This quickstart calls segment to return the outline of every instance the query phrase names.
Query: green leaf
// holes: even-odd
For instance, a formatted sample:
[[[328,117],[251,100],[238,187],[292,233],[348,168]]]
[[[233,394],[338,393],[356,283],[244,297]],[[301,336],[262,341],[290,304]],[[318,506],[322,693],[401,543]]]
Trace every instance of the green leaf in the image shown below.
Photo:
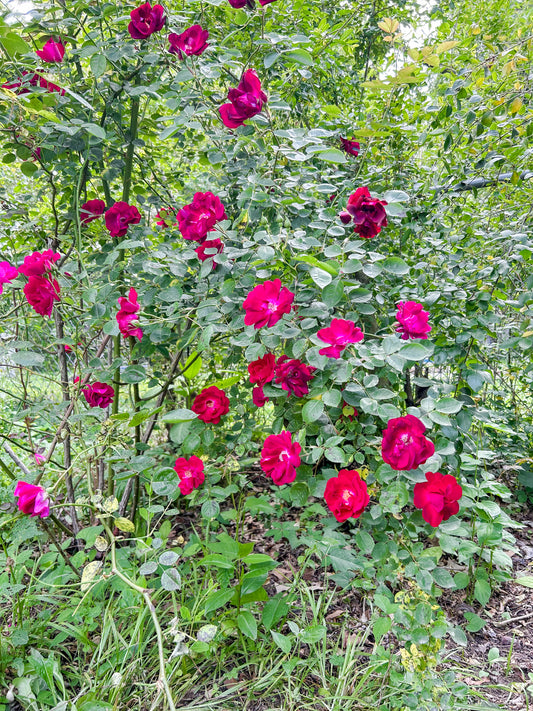
[[[491,596],[491,586],[487,581],[483,580],[477,580],[475,584],[474,591],[474,597],[481,605],[485,606],[488,602]]]
[[[146,371],[144,367],[139,365],[131,365],[126,368],[120,375],[121,381],[129,384],[133,384],[138,383],[144,381],[147,377]]]
[[[533,588],[533,576],[529,575],[531,576],[523,576],[515,579],[515,583],[529,588]]]
[[[289,610],[289,606],[283,598],[280,597],[269,600],[264,606],[262,614],[262,621],[266,629],[269,630],[275,625],[284,617],[285,617]]]
[[[347,162],[346,155],[341,150],[334,148],[330,148],[325,150],[316,152],[315,155],[321,159],[328,162],[337,163],[343,164]]]
[[[179,571],[175,568],[171,568],[164,571],[161,576],[161,584],[162,588],[168,591],[176,591],[181,589],[181,577]]]
[[[452,589],[456,587],[456,585],[449,571],[444,568],[437,568],[432,571],[433,578],[436,584],[443,588]]]
[[[162,422],[176,423],[185,422],[193,420],[197,418],[197,414],[191,410],[187,409],[177,409],[165,414],[162,418]]]
[[[90,62],[91,71],[96,78],[100,77],[104,73],[106,69],[107,62],[105,56],[101,54],[96,54],[91,57]]]
[[[0,41],[7,53],[12,58],[19,54],[25,54],[32,51],[32,49],[19,34],[12,32],[8,32],[4,37],[0,37]]]
[[[197,376],[201,369],[203,363],[202,359],[197,352],[193,352],[187,360],[183,369],[183,375],[188,379],[192,379]]]
[[[389,632],[392,626],[392,621],[390,617],[379,617],[373,624],[372,630],[375,641],[378,645],[383,636]]]
[[[408,343],[400,349],[399,353],[405,358],[409,360],[416,361],[423,360],[429,356],[427,349],[419,343]]]
[[[326,634],[326,626],[318,624],[306,628],[302,633],[301,637],[301,641],[305,643],[316,643],[325,638]]]
[[[404,260],[398,257],[389,257],[379,263],[382,268],[386,271],[394,274],[399,276],[404,275],[409,273],[410,269]]]
[[[454,414],[460,411],[462,407],[463,403],[452,398],[440,398],[435,404],[435,410],[441,413],[448,414]]]
[[[319,261],[317,258],[310,255],[299,255],[293,259],[296,261],[304,262],[311,265],[323,270],[329,273],[330,275],[335,276],[339,273],[339,269],[329,264]]]
[[[253,615],[248,611],[242,611],[237,618],[237,624],[241,632],[246,636],[253,640],[257,640],[257,623]]]
[[[302,409],[302,417],[305,423],[313,423],[317,421],[324,412],[324,403],[320,400],[311,400],[306,403]]]
[[[241,595],[243,596],[254,592],[263,586],[267,579],[268,575],[267,573],[260,573],[256,571],[251,571],[243,576],[241,584]]]
[[[342,300],[344,293],[344,283],[340,280],[336,280],[325,286],[322,293],[322,298],[324,302],[327,306],[331,308],[335,306]]]
[[[309,273],[311,277],[317,286],[321,288],[328,287],[326,286],[332,282],[332,277],[330,273],[326,271],[321,268],[312,268]]]
[[[307,503],[309,495],[309,490],[308,485],[304,482],[297,482],[291,486],[290,493],[291,502],[298,507],[303,507]]]
[[[106,133],[103,127],[93,123],[87,123],[82,125],[88,133],[104,141],[106,137]]]
[[[292,644],[291,638],[280,633],[276,632],[272,630],[271,633],[273,639],[275,643],[283,653],[287,654],[291,652]]]
[[[466,630],[473,633],[480,631],[485,625],[487,622],[477,615],[477,614],[469,612],[465,612],[464,617],[468,620],[468,624],[466,626]]]
[[[312,66],[314,62],[312,55],[306,50],[302,48],[299,48],[285,53],[284,55],[289,61],[294,62],[301,64],[305,66]]]
[[[219,515],[220,511],[220,507],[219,503],[215,500],[208,500],[203,503],[201,509],[201,514],[203,518],[208,519],[214,519]]]
[[[19,351],[12,354],[11,359],[15,364],[27,367],[35,366],[39,366],[43,364],[45,359],[43,355],[37,353],[26,351]]]
[[[225,590],[221,590],[211,594],[207,599],[204,608],[206,615],[222,607],[233,597],[235,593],[235,589],[227,589]]]

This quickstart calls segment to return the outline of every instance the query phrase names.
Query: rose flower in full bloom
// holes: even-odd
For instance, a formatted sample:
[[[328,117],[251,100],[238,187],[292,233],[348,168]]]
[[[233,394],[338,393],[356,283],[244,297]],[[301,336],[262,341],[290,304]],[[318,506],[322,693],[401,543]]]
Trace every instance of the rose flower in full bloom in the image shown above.
[[[198,457],[193,455],[189,459],[182,457],[177,458],[175,462],[174,469],[178,475],[180,481],[178,486],[182,495],[187,495],[200,486],[205,481],[204,468],[204,462]]]
[[[130,14],[131,20],[128,26],[128,32],[133,39],[145,39],[155,32],[159,31],[164,27],[166,20],[163,7],[159,4],[151,6],[150,2],[147,2],[132,10]]]
[[[84,396],[86,401],[91,408],[99,407],[104,409],[112,403],[115,393],[113,387],[107,384],[100,382],[96,382],[81,390]]]
[[[225,126],[229,128],[236,128],[244,124],[244,121],[256,115],[262,111],[263,104],[267,102],[267,96],[261,88],[261,83],[256,73],[253,69],[245,71],[237,88],[231,88],[228,93],[229,103],[222,105],[219,109],[220,116]]]
[[[134,288],[130,288],[128,298],[124,297],[119,297],[118,302],[120,308],[116,315],[116,318],[120,331],[124,338],[131,336],[141,340],[143,335],[143,331],[138,325],[138,313],[140,310],[140,306],[137,300],[138,296],[137,292]]]
[[[248,295],[243,303],[243,307],[246,312],[244,321],[245,325],[253,325],[256,329],[266,326],[270,327],[275,325],[281,318],[283,314],[288,314],[291,310],[294,298],[294,294],[287,287],[282,287],[280,279],[276,279],[271,281],[267,281],[254,287]]]
[[[51,270],[53,264],[62,258],[59,253],[55,253],[50,249],[42,252],[33,252],[32,254],[25,257],[22,264],[18,267],[18,271],[22,274],[28,277],[35,276],[42,276],[47,272]]]
[[[209,46],[207,42],[210,33],[199,25],[195,24],[185,30],[180,34],[172,33],[169,35],[170,53],[177,54],[181,60],[185,55],[189,56],[193,55],[200,56]]]
[[[383,433],[382,446],[382,457],[384,462],[389,464],[393,469],[398,471],[402,470],[406,471],[415,469],[425,462],[434,454],[435,448],[433,443],[424,436],[426,428],[422,421],[413,415],[409,414],[402,417],[390,419]]]
[[[63,60],[65,52],[65,48],[60,38],[58,42],[57,42],[50,38],[46,43],[41,50],[37,50],[36,53],[45,63],[61,63]]]
[[[276,383],[281,384],[282,388],[288,392],[288,395],[293,394],[297,397],[302,397],[309,393],[308,384],[314,377],[313,373],[316,368],[307,365],[298,359],[289,359],[284,355],[277,360],[275,369]]]
[[[50,316],[53,310],[54,302],[60,300],[60,287],[57,281],[40,276],[30,276],[26,285],[23,290],[26,298],[31,307],[41,316]]]
[[[438,472],[426,472],[426,482],[415,483],[414,490],[414,506],[422,510],[423,519],[433,527],[439,526],[442,521],[446,521],[453,515],[457,514],[459,510],[458,500],[462,497],[462,489],[453,475],[444,475]]]
[[[0,264],[0,294],[4,293],[3,292],[3,285],[11,282],[18,276],[19,270],[6,261],[2,261]]]
[[[198,415],[198,419],[208,423],[218,424],[222,416],[226,415],[229,411],[229,400],[224,391],[215,386],[210,386],[201,391],[195,398],[191,409]]]
[[[249,363],[248,368],[250,382],[257,385],[252,392],[252,399],[254,404],[258,407],[263,407],[269,399],[264,396],[263,388],[264,384],[272,381],[275,373],[275,355],[268,352],[265,356]]]
[[[324,496],[327,506],[333,514],[337,521],[342,522],[350,518],[358,519],[368,504],[370,500],[367,489],[366,482],[362,480],[359,473],[355,470],[343,470],[339,471],[338,475],[329,479],[326,485]]]
[[[85,202],[80,209],[80,222],[84,224],[88,224],[94,220],[99,218],[105,213],[105,202],[100,199],[95,199]]]
[[[14,491],[14,496],[18,498],[17,505],[20,511],[32,517],[39,516],[37,517],[44,518],[50,515],[50,511],[48,495],[42,487],[24,482],[25,481],[18,481]]]
[[[141,215],[136,207],[127,203],[122,201],[118,201],[110,208],[105,213],[105,223],[106,227],[109,231],[111,236],[115,237],[124,236],[127,232],[128,228],[130,224],[138,224],[141,219]]]
[[[349,224],[352,220],[355,225],[355,232],[364,238],[370,238],[374,237],[381,231],[382,227],[387,226],[387,215],[384,207],[388,202],[371,197],[367,187],[360,187],[350,197],[347,204],[346,210],[339,215],[341,220],[344,224]]]
[[[397,303],[398,311],[396,316],[399,326],[395,331],[401,334],[401,339],[405,340],[417,338],[418,339],[427,339],[432,327],[429,324],[429,313],[423,310],[423,305],[417,302],[411,301]]]
[[[350,155],[355,157],[359,156],[360,146],[359,142],[348,139],[341,136],[340,139],[343,150]]]
[[[268,476],[272,478],[274,484],[280,486],[284,484],[292,483],[296,477],[296,470],[301,462],[300,457],[301,445],[297,442],[292,443],[292,434],[288,431],[283,431],[279,434],[269,435],[265,440],[262,450],[260,464],[262,470]]]
[[[220,199],[211,192],[208,191],[204,193],[197,192],[193,197],[193,201],[179,210],[177,217],[179,228],[184,239],[193,241],[202,242],[206,239],[208,232],[212,230],[217,222],[223,220],[227,219],[224,207]]]
[[[342,319],[332,319],[330,326],[319,330],[317,334],[318,338],[324,342],[330,344],[330,346],[320,349],[319,353],[328,357],[338,359],[348,344],[356,343],[362,341],[364,337],[363,333],[359,327],[356,327],[353,321]]]

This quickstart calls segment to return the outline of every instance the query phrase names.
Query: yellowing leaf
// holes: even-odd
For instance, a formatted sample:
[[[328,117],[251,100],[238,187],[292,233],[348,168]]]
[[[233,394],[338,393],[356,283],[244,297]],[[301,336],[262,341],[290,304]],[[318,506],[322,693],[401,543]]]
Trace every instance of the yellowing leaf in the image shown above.
[[[109,496],[111,497],[106,498],[102,506],[106,513],[112,513],[119,509],[119,503],[117,498],[113,496]]]
[[[440,54],[448,51],[458,45],[460,43],[457,41],[446,41],[441,43],[437,46],[435,50],[436,54]]]
[[[510,109],[511,113],[516,113],[519,111],[523,104],[520,98],[516,97],[510,105],[509,109]]]
[[[134,524],[128,519],[123,517],[119,517],[114,520],[115,525],[118,529],[125,532],[134,532],[135,528]]]
[[[101,536],[97,536],[94,543],[95,547],[98,551],[102,552],[106,550],[108,546],[108,542],[105,537]]]
[[[103,565],[101,561],[94,561],[89,563],[84,567],[81,580],[81,591],[84,592],[89,589],[92,581],[93,581],[102,565]]]
[[[396,20],[387,17],[377,23],[378,27],[388,34],[394,34],[399,26],[399,22]]]
[[[418,61],[419,57],[420,57],[420,53],[417,49],[413,48],[411,48],[408,50],[408,54],[414,61]]]

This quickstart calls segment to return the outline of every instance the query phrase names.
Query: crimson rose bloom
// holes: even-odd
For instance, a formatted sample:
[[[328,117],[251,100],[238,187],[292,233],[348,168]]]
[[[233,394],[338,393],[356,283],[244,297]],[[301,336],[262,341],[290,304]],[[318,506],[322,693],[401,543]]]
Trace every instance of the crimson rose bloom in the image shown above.
[[[20,95],[29,93],[29,89],[28,86],[38,86],[51,92],[55,92],[65,95],[65,90],[36,73],[31,73],[26,70],[24,70],[20,79],[11,83],[3,83],[2,88],[10,90]]]
[[[112,404],[115,393],[114,389],[110,385],[100,382],[96,382],[81,390],[89,406],[93,408],[96,407],[105,408]]]
[[[264,384],[272,381],[274,377],[275,361],[275,356],[271,353],[267,353],[265,356],[249,363],[248,366],[249,377],[250,383],[255,384],[264,385]]]
[[[18,498],[17,505],[20,511],[32,517],[39,516],[37,517],[44,518],[50,515],[49,501],[47,493],[42,487],[24,482],[25,481],[18,481],[14,491],[14,496]]]
[[[80,219],[81,223],[88,224],[94,220],[99,218],[105,213],[105,202],[99,198],[85,202],[81,207],[80,212]]]
[[[385,430],[383,430],[382,449],[382,459],[395,470],[409,470],[416,469],[434,454],[435,448],[433,443],[424,436],[425,426],[421,420],[409,414],[402,417],[390,419]]]
[[[331,344],[329,347],[320,349],[319,353],[328,357],[337,359],[348,344],[362,341],[364,337],[363,333],[359,327],[356,327],[353,321],[341,319],[332,319],[330,326],[319,330],[317,334],[318,338],[324,342]]]
[[[18,276],[19,270],[15,267],[11,265],[6,261],[2,261],[0,264],[0,294],[4,293],[3,292],[3,285],[12,281]]]
[[[128,26],[128,31],[133,39],[145,39],[155,32],[159,31],[164,27],[166,20],[163,7],[159,4],[151,6],[150,2],[146,2],[130,12],[131,21]]]
[[[312,380],[315,367],[307,365],[298,359],[293,359],[289,360],[285,355],[279,358],[276,364],[275,371],[276,378],[274,382],[282,384],[282,389],[288,391],[288,396],[292,393],[299,398],[309,393],[308,382]]]
[[[294,295],[286,286],[282,288],[280,279],[276,279],[271,281],[267,281],[253,288],[243,303],[243,307],[246,312],[244,321],[245,325],[253,325],[256,329],[266,326],[270,327],[275,325],[281,318],[283,314],[287,314],[291,311]]]
[[[60,287],[56,280],[50,281],[46,278],[39,276],[30,276],[28,282],[23,290],[28,302],[36,312],[42,316],[50,316],[54,305],[54,301],[60,301]]]
[[[264,6],[271,3],[275,1],[276,0],[259,0],[261,6]]]
[[[169,35],[170,48],[170,52],[178,55],[180,59],[183,59],[183,55],[195,55],[199,56],[207,49],[208,45],[207,40],[209,36],[209,32],[204,30],[200,25],[196,24],[186,29],[183,33],[179,34],[173,33]]]
[[[116,319],[119,326],[119,329],[124,338],[131,336],[141,340],[143,335],[143,331],[138,325],[138,317],[137,315],[140,310],[140,306],[137,300],[138,296],[137,292],[134,288],[130,288],[128,298],[124,297],[120,297],[118,301],[120,308],[116,315]]]
[[[345,211],[340,214],[341,221],[347,225],[352,218],[355,225],[355,230],[362,238],[371,238],[375,236],[380,232],[382,227],[387,226],[387,218],[384,206],[387,202],[371,197],[367,187],[360,187],[350,197]]]
[[[415,483],[414,490],[414,506],[422,510],[423,519],[433,527],[437,527],[442,521],[446,521],[453,515],[457,514],[459,510],[458,500],[462,497],[462,489],[453,475],[444,475],[438,472],[426,472],[427,482]]]
[[[346,138],[340,137],[341,144],[344,151],[352,156],[357,157],[360,150],[360,146],[359,142],[351,140]]]
[[[65,48],[60,38],[56,43],[51,37],[41,50],[37,50],[36,53],[44,62],[51,63],[62,63],[65,52]]]
[[[228,413],[229,409],[229,400],[224,391],[215,386],[210,386],[201,391],[195,398],[191,409],[198,415],[198,418],[204,422],[218,424],[222,416]]]
[[[267,96],[261,89],[261,83],[255,71],[251,69],[245,71],[237,88],[231,88],[228,93],[228,98],[230,103],[222,105],[219,109],[220,116],[225,126],[229,128],[236,128],[244,124],[245,120],[258,114],[262,109],[263,103],[267,102]]]
[[[431,327],[428,322],[429,316],[429,312],[423,311],[423,305],[417,302],[411,301],[401,302],[397,304],[398,310],[396,318],[400,325],[395,331],[402,334],[401,339],[406,340],[414,338],[421,339],[427,339],[427,334],[431,331]]]
[[[252,391],[252,398],[253,404],[257,407],[263,407],[270,399],[264,395],[263,387],[261,384],[260,386],[254,387]]]
[[[339,471],[338,476],[330,478],[326,485],[324,496],[327,506],[333,514],[337,521],[342,522],[350,518],[358,519],[370,501],[367,489],[366,482],[362,480],[358,471],[354,470],[346,470],[344,469]]]
[[[228,0],[229,4],[234,8],[237,9],[242,8],[246,6],[250,8],[254,8],[254,0]]]
[[[129,224],[137,224],[141,221],[141,216],[137,208],[134,206],[122,201],[118,201],[110,208],[105,213],[105,221],[106,227],[109,231],[111,236],[115,237],[120,236],[124,236],[127,232]]]
[[[57,262],[61,257],[60,253],[55,253],[50,249],[43,252],[44,253],[36,252],[26,256],[21,266],[19,266],[18,271],[27,277],[44,275],[46,272],[51,270],[53,263]]]
[[[184,239],[200,242],[204,241],[209,231],[213,229],[216,222],[227,219],[224,207],[219,198],[209,191],[204,193],[195,193],[192,203],[186,205],[178,212],[177,217],[179,228]]]
[[[280,486],[284,484],[292,483],[296,477],[296,469],[300,464],[300,457],[301,445],[296,442],[292,443],[292,434],[288,431],[284,431],[279,434],[274,434],[267,437],[262,448],[260,464],[261,468],[266,475],[272,478],[274,484]]]
[[[186,495],[190,494],[195,489],[199,487],[205,480],[204,469],[204,462],[198,457],[193,455],[188,459],[181,457],[176,459],[174,469],[177,473],[180,480],[179,485],[181,494]]]
[[[217,254],[222,253],[224,245],[219,238],[212,240],[206,240],[202,243],[194,250],[198,256],[199,260],[202,262],[214,257],[216,253]],[[213,262],[212,269],[216,269],[217,264]],[[206,251],[207,250],[212,253],[207,254]]]
[[[173,207],[161,207],[158,212],[156,216],[160,219],[155,223],[163,228],[167,228],[178,224],[176,216],[177,210]]]

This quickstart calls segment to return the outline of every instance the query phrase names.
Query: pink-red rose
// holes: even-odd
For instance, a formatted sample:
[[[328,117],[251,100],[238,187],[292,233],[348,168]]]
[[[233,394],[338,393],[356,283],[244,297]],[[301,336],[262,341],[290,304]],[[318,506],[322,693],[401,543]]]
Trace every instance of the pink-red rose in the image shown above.
[[[28,282],[23,290],[26,298],[31,307],[42,316],[50,316],[53,309],[54,301],[60,301],[60,286],[56,280],[51,281],[44,277],[38,276],[30,276]]]
[[[358,519],[370,501],[368,493],[366,482],[362,480],[358,471],[354,470],[343,470],[339,471],[338,476],[330,478],[326,485],[324,496],[327,505],[329,509],[333,514],[337,521],[342,522],[350,518]]]
[[[346,138],[340,137],[341,144],[344,151],[350,155],[357,157],[360,150],[360,146],[359,142],[351,140]]]
[[[205,481],[204,468],[204,462],[198,457],[193,455],[188,459],[181,457],[176,459],[174,469],[178,475],[180,481],[178,486],[182,495],[187,495],[200,486]]]
[[[166,20],[163,7],[159,4],[151,6],[150,2],[146,2],[130,12],[131,21],[128,26],[128,32],[133,39],[145,39],[155,32],[159,31],[164,27]]]
[[[264,395],[263,385],[259,385],[261,386],[254,387],[252,391],[252,401],[255,406],[260,408],[264,406],[270,399]]]
[[[207,41],[209,37],[209,32],[205,30],[199,25],[195,24],[180,34],[173,33],[169,35],[170,52],[176,54],[182,59],[184,54],[188,56],[193,55],[199,56],[207,49],[208,45]]]
[[[356,343],[362,341],[364,337],[363,333],[359,327],[356,327],[353,321],[341,319],[332,319],[330,326],[319,330],[317,334],[318,338],[324,342],[330,344],[330,346],[320,349],[319,353],[328,357],[337,359],[348,344]]]
[[[289,359],[284,355],[277,360],[275,368],[276,383],[281,384],[282,388],[288,392],[288,395],[293,394],[297,397],[302,397],[309,393],[308,384],[314,377],[313,373],[316,368],[307,365],[298,359]]]
[[[217,424],[220,422],[221,417],[229,412],[229,400],[224,391],[215,386],[210,386],[201,391],[195,398],[191,409],[198,415],[198,419],[202,420],[203,422]]]
[[[446,521],[453,515],[457,514],[459,510],[458,500],[462,497],[462,489],[453,475],[444,475],[438,472],[427,472],[425,476],[427,481],[415,484],[414,489],[414,506],[422,510],[423,519],[433,527],[439,526],[442,521]]]
[[[414,339],[427,339],[432,327],[429,324],[429,312],[423,310],[423,305],[417,302],[411,301],[397,303],[398,311],[395,317],[400,325],[396,328],[396,332],[400,333],[403,340]]]
[[[296,442],[292,443],[292,434],[288,431],[284,431],[279,434],[274,434],[267,437],[262,448],[260,464],[262,470],[268,476],[272,478],[274,484],[280,486],[284,484],[292,483],[296,477],[296,470],[301,461],[299,456],[301,449],[301,445]]]
[[[141,216],[137,208],[134,206],[122,201],[118,201],[110,208],[105,213],[105,224],[112,237],[123,236],[126,234],[130,224],[137,224],[141,221]]]
[[[212,240],[206,240],[193,250],[195,251],[200,261],[205,261],[210,258],[212,259],[215,255],[223,252],[224,245],[219,238]],[[216,269],[216,265],[213,261],[212,269]]]
[[[32,517],[39,516],[37,517],[44,518],[50,515],[49,499],[45,490],[39,486],[30,484],[23,481],[18,481],[14,491],[14,496],[18,498],[17,506],[21,512]]]
[[[63,60],[65,52],[65,48],[60,38],[58,42],[57,42],[50,38],[41,50],[37,50],[36,53],[44,62],[51,63],[61,63]]]
[[[88,224],[94,220],[99,218],[105,213],[105,202],[100,199],[94,199],[86,202],[81,206],[80,213],[80,222],[84,224]]]
[[[179,228],[184,239],[200,242],[204,241],[209,231],[213,230],[215,224],[219,221],[227,219],[224,207],[219,198],[209,191],[204,193],[199,192],[194,195],[192,203],[186,205],[178,212],[177,217]]]
[[[340,214],[341,221],[347,225],[352,219],[355,225],[355,230],[362,238],[370,238],[374,237],[381,231],[382,227],[387,226],[387,219],[386,212],[384,207],[388,202],[371,197],[367,187],[360,187],[350,197],[347,204],[346,211]]]
[[[143,335],[143,331],[138,324],[138,313],[140,310],[140,306],[137,300],[138,296],[137,292],[134,288],[130,288],[128,298],[122,296],[117,300],[120,308],[116,315],[116,318],[120,331],[124,338],[131,336],[141,340]]]
[[[263,385],[273,380],[275,371],[275,356],[271,353],[267,353],[265,356],[249,363],[248,366],[249,377],[250,383],[254,384]]]
[[[228,98],[230,103],[222,105],[219,109],[220,116],[225,126],[229,128],[236,128],[244,124],[244,121],[258,114],[262,109],[264,103],[267,102],[267,95],[261,90],[261,83],[255,71],[251,69],[245,71],[237,88],[231,88],[228,93]]]
[[[256,329],[266,326],[270,327],[275,325],[281,318],[283,314],[288,314],[291,310],[295,294],[285,287],[281,287],[281,282],[279,278],[271,281],[266,281],[262,284],[257,285],[248,295],[243,303],[243,307],[246,312],[244,321],[245,325],[253,325]]]
[[[112,386],[101,382],[95,382],[82,390],[82,392],[88,405],[93,408],[95,407],[106,408],[113,402],[115,392]]]
[[[228,0],[229,3],[233,8],[238,9],[245,7],[252,8],[254,7],[254,0]]]
[[[413,415],[408,414],[402,417],[390,419],[385,430],[383,430],[382,449],[382,459],[395,470],[410,470],[415,469],[425,462],[434,454],[435,448],[433,443],[424,436],[426,428],[422,421]]]
[[[61,257],[60,253],[56,253],[49,249],[42,253],[36,252],[26,256],[22,264],[19,266],[18,271],[22,274],[28,277],[35,276],[41,276],[51,269],[53,264],[58,261]]]
[[[11,282],[18,276],[19,270],[15,267],[11,265],[6,261],[2,261],[0,264],[0,294],[4,293],[3,292],[3,285]]]

